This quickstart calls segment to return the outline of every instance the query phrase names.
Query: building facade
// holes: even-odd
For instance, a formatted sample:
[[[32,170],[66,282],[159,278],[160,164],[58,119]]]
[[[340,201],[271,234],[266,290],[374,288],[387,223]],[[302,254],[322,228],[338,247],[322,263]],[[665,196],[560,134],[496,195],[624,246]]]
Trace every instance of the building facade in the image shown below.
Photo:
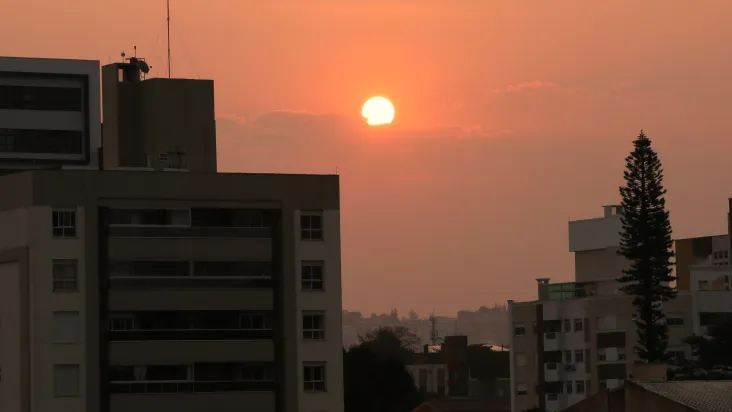
[[[135,411],[228,411],[339,412],[343,411],[339,183],[337,176],[216,173],[215,150],[188,149],[192,136],[182,136],[179,145],[170,136],[160,145],[126,138],[149,127],[140,119],[138,128],[109,133],[111,144],[103,149],[107,164],[91,170],[47,170],[21,171],[0,176],[0,187],[8,194],[0,202],[0,362],[0,410],[27,412],[66,411],[122,412]],[[144,98],[144,83],[166,81],[122,78],[104,88],[119,86],[130,100],[118,100],[119,110]],[[153,86],[182,98],[196,99],[196,87],[208,93],[202,82],[192,86],[186,80],[172,79],[171,85]],[[174,117],[162,112],[155,127],[162,133]],[[155,114],[150,105],[147,111],[128,112],[130,121]],[[168,165],[172,153],[185,155],[183,162]],[[214,124],[211,109],[201,122]],[[215,147],[215,142],[195,143],[201,146]]]
[[[45,168],[56,165],[95,165],[101,143],[100,100],[100,66],[98,61],[80,60],[0,57],[0,169],[26,169]]]
[[[537,279],[539,300],[528,302],[509,302],[509,317],[511,321],[511,375],[512,411],[519,412],[535,407],[549,412],[562,410],[601,390],[614,388],[627,379],[632,363],[637,359],[634,349],[637,339],[632,298],[619,291],[616,280],[628,263],[618,254],[621,211],[618,206],[605,206],[605,215],[601,218],[569,222],[569,249],[575,253],[575,282],[550,284],[550,279]],[[691,292],[680,292],[675,300],[664,303],[669,325],[669,349],[678,360],[689,355],[683,340],[693,332],[693,320],[691,315],[692,297]]]

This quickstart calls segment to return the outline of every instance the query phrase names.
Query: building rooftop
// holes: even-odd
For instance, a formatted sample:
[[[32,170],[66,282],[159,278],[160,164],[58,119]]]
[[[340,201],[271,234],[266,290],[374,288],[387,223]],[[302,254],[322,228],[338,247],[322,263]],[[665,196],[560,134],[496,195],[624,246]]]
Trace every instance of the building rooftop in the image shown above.
[[[732,381],[686,381],[655,383],[640,382],[634,381],[633,383],[648,391],[688,407],[697,412],[727,412],[732,411]]]

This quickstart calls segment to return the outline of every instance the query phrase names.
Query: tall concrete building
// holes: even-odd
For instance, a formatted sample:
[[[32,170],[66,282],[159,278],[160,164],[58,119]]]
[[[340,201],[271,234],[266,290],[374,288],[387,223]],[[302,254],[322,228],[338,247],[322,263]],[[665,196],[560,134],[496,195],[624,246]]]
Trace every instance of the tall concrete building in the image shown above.
[[[538,278],[538,300],[527,302],[508,301],[509,315],[511,326],[511,374],[512,412],[521,412],[537,406],[548,412],[560,411],[599,391],[616,387],[628,378],[631,364],[637,359],[634,349],[637,339],[632,298],[619,291],[619,286],[616,281],[628,263],[622,256],[618,255],[621,210],[619,206],[605,206],[603,217],[569,222],[569,248],[575,255],[575,281],[551,284],[548,278]],[[682,291],[675,300],[665,303],[669,327],[669,351],[679,360],[689,354],[682,340],[692,333],[691,293]]]
[[[338,176],[217,173],[212,81],[176,79],[141,79],[139,61],[110,64],[102,69],[104,101],[104,142],[99,163],[80,166],[57,160],[52,169],[19,171],[23,166],[9,165],[0,180],[4,195],[0,201],[0,411],[27,412],[124,412],[169,411],[343,412],[339,184]],[[98,91],[88,96],[90,118],[100,113]],[[54,71],[54,61],[47,60],[47,71]],[[43,66],[43,59],[33,59],[34,65]],[[0,120],[9,117],[0,107]]]

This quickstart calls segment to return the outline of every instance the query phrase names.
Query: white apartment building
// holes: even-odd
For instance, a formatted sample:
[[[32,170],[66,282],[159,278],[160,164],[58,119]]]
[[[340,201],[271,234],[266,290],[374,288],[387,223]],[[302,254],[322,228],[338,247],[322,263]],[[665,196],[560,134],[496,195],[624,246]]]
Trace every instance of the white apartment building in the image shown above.
[[[135,63],[117,63],[103,67],[105,142],[97,169],[63,170],[79,160],[75,158],[52,158],[62,169],[32,170],[23,162],[1,163],[0,187],[7,194],[0,202],[0,411],[37,412],[147,412],[170,411],[343,412],[343,380],[339,176],[217,173],[212,80],[141,79]],[[0,108],[0,119],[9,118],[4,108]],[[100,112],[99,103],[88,112]],[[83,151],[91,154],[92,141]]]

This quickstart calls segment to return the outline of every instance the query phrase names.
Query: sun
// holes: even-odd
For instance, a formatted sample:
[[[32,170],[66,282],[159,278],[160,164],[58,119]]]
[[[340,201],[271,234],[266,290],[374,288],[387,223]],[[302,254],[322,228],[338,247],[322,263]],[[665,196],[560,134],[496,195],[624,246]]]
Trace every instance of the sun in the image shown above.
[[[366,120],[368,125],[373,126],[377,126],[391,124],[395,115],[395,110],[393,105],[386,97],[377,96],[369,99],[365,102],[362,108],[362,115]]]

